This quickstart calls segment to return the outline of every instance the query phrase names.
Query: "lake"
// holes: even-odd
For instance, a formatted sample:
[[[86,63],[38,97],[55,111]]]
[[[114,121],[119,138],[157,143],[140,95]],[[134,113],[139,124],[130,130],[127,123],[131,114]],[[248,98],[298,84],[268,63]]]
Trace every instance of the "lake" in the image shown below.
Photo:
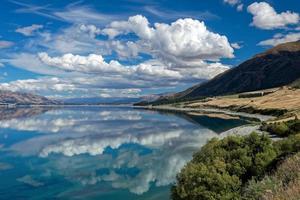
[[[191,159],[193,154],[212,137],[220,137],[220,133],[229,129],[249,123],[249,119],[241,117],[223,117],[212,115],[190,115],[179,113],[165,113],[128,107],[83,107],[49,108],[44,107],[0,109],[0,199],[92,199],[115,200],[157,200],[170,199],[170,188],[175,179],[176,175],[185,164]]]

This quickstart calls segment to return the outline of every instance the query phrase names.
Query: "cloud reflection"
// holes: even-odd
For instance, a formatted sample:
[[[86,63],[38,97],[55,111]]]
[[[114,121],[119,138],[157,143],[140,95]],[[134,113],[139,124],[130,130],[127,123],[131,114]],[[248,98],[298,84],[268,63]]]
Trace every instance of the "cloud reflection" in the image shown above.
[[[43,114],[30,117],[5,120],[1,122],[0,127],[37,132],[38,136],[11,145],[8,149],[20,156],[33,156],[37,159],[44,159],[46,164],[34,166],[40,170],[62,175],[67,180],[84,185],[107,184],[116,189],[126,189],[135,194],[142,194],[148,191],[153,184],[158,187],[168,185],[174,182],[177,173],[191,158],[193,153],[203,145],[210,138],[217,136],[215,132],[203,127],[195,125],[183,119],[172,115],[162,116],[155,112],[127,109],[98,108],[93,110],[83,109],[73,109],[51,110]]]

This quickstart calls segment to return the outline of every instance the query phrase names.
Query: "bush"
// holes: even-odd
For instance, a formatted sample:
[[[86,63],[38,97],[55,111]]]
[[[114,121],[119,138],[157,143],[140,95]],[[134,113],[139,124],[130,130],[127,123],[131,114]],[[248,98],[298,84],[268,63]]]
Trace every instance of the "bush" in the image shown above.
[[[248,183],[243,192],[243,199],[248,200],[252,200],[261,199],[265,200],[278,199],[300,199],[300,153],[296,154],[297,155],[290,156],[280,163],[276,171],[270,175],[265,176],[261,181],[252,180]]]
[[[261,127],[261,130],[269,132],[271,134],[278,135],[276,136],[284,137],[300,133],[300,120],[296,119],[297,120],[292,120],[285,122],[278,122],[272,123],[266,124],[268,123],[263,123]]]
[[[229,136],[221,140],[213,139],[206,144],[199,152],[195,154],[192,161],[186,165],[177,177],[177,182],[172,191],[172,198],[175,200],[214,199],[219,200],[240,199],[241,195],[241,189],[244,184],[253,177],[262,177],[269,165],[277,156],[277,152],[268,136],[253,133],[247,136]]]
[[[274,145],[281,156],[284,156],[290,154],[295,153],[300,151],[300,134],[296,134],[298,135],[292,135],[285,139],[277,141]]]
[[[287,199],[284,197],[289,197],[289,199],[300,199],[300,153],[297,154],[298,158],[285,160],[285,158],[295,154],[300,151],[300,134],[291,135],[287,138],[274,142],[267,135],[260,135],[253,133],[247,136],[229,136],[221,140],[216,139],[212,139],[195,154],[193,158],[182,170],[178,175],[176,184],[172,188],[172,200],[179,200],[236,200],[240,199],[247,200],[263,199],[267,200],[276,199]],[[289,122],[288,126],[298,124]],[[272,171],[277,170],[271,175],[267,175]]]
[[[173,187],[172,191],[173,195],[172,198],[175,199],[198,200],[199,199],[223,199],[225,200],[238,199],[239,195],[238,196],[241,185],[241,182],[237,176],[231,175],[226,171],[226,167],[225,163],[217,159],[212,165],[198,164],[192,163],[186,166],[178,177],[178,181],[179,187]]]

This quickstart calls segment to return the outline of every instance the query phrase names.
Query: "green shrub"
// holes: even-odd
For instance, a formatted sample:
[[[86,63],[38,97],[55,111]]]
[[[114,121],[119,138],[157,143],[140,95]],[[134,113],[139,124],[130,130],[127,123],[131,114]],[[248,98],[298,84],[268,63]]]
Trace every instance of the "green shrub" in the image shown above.
[[[274,145],[277,149],[280,155],[287,155],[293,153],[299,152],[300,150],[300,134],[296,134],[298,135],[292,135],[285,139],[277,141]]]
[[[245,188],[243,188],[242,197],[243,200],[256,200],[261,199],[265,192],[269,190],[275,190],[275,187],[276,189],[278,183],[272,177],[266,176],[263,181],[258,181],[254,178],[250,180]]]
[[[229,136],[221,140],[213,139],[206,144],[199,152],[195,154],[193,160],[185,166],[185,167],[177,177],[177,182],[172,191],[172,199],[177,200],[211,199],[217,200],[236,199],[240,199],[241,195],[240,194],[243,183],[244,184],[253,177],[259,177],[263,176],[268,166],[277,156],[276,150],[273,146],[271,141],[268,136],[253,133],[247,136]]]
[[[276,136],[284,137],[300,133],[300,120],[296,119],[297,120],[292,120],[285,122],[278,122],[272,123],[266,124],[268,123],[263,123],[261,127],[261,130],[269,132],[271,134],[278,135]]]

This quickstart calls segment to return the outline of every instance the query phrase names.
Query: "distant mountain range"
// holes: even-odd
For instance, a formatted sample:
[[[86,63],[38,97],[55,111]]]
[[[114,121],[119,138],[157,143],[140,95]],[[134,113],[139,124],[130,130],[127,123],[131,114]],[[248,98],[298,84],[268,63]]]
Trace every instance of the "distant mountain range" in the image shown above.
[[[57,100],[50,99],[42,96],[27,93],[15,92],[0,90],[0,106],[3,105],[86,105],[109,104],[133,104],[142,101],[153,101],[157,100],[160,96],[164,95],[168,95],[166,94],[158,94],[143,96],[144,97],[129,98],[123,97],[125,98],[114,98],[116,97],[108,98],[93,97],[85,98],[73,98]]]
[[[63,104],[88,104],[92,105],[103,104],[132,104],[137,102],[142,101],[142,98],[104,98],[94,97],[91,97],[87,98],[73,98],[61,100],[65,103]]]
[[[159,94],[153,94],[147,95],[140,97],[134,97],[136,98],[130,97],[132,98],[120,97],[102,98],[98,97],[80,98],[73,98],[61,100],[65,103],[63,104],[94,104],[92,105],[101,104],[133,104],[138,102],[145,101],[149,102],[150,101],[154,101],[158,99],[162,96],[173,95],[173,93],[163,93]]]
[[[281,44],[262,53],[255,56],[236,67],[232,68],[208,81],[194,86],[182,92],[176,93],[174,95],[162,96],[155,101],[149,103],[153,104],[170,103],[170,102],[187,100],[207,97],[214,96],[225,95],[258,90],[282,86],[289,84],[300,78],[300,41],[292,42]],[[146,104],[144,102],[140,104]]]
[[[52,100],[42,96],[25,93],[15,92],[0,90],[0,105],[12,104],[19,105],[52,105],[61,104],[62,102],[56,100]]]

